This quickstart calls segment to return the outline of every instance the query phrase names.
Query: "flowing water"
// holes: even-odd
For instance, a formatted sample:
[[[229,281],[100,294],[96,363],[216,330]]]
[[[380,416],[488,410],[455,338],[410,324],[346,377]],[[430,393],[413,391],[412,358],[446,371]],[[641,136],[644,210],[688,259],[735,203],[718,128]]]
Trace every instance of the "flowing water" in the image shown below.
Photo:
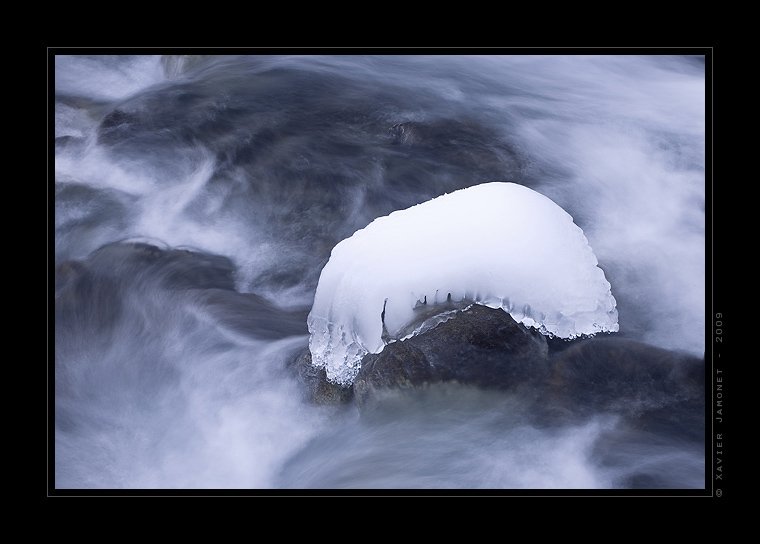
[[[371,418],[360,417],[352,403],[339,409],[309,405],[285,365],[308,344],[306,321],[321,270],[335,245],[376,218],[457,189],[495,180],[521,183],[553,199],[582,227],[618,302],[620,335],[701,358],[705,351],[705,58],[698,56],[122,56],[56,55],[50,113],[54,135],[54,238],[50,240],[56,268],[54,349],[54,486],[59,489],[540,489],[705,488],[704,422],[683,421],[683,433],[667,435],[640,431],[606,411],[560,426],[542,426],[534,420],[535,399],[451,387],[435,388]],[[209,275],[191,280],[171,267],[140,266],[124,247],[105,244],[143,241],[167,251],[187,249],[206,256]],[[77,263],[87,263],[88,278],[73,292],[67,278],[76,277]]]

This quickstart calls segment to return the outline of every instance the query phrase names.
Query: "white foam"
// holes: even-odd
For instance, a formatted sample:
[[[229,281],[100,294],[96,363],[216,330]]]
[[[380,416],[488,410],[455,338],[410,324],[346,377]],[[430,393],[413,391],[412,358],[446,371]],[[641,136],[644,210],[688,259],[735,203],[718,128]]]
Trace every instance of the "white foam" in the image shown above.
[[[55,55],[54,63],[56,92],[89,97],[96,100],[120,100],[166,79],[160,56],[150,55],[121,56],[116,55]]]

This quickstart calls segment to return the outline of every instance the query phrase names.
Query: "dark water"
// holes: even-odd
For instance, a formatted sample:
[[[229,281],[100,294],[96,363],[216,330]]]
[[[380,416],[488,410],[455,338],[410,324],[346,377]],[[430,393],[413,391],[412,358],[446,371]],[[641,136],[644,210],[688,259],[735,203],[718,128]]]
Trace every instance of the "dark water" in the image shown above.
[[[683,433],[668,434],[633,426],[613,412],[600,412],[562,426],[543,427],[534,420],[535,399],[444,387],[404,401],[376,418],[359,418],[353,405],[337,410],[306,404],[285,363],[308,344],[305,321],[321,270],[335,244],[378,217],[453,190],[492,180],[514,181],[534,188],[564,207],[584,231],[617,297],[621,336],[701,357],[705,349],[705,59],[679,56],[487,57],[346,56],[206,57],[59,56],[55,58],[54,136],[55,140],[55,487],[60,488],[151,489],[351,488],[452,489],[705,488],[703,424],[685,419]],[[166,251],[160,255],[148,246],[106,245],[124,241],[146,243]]]

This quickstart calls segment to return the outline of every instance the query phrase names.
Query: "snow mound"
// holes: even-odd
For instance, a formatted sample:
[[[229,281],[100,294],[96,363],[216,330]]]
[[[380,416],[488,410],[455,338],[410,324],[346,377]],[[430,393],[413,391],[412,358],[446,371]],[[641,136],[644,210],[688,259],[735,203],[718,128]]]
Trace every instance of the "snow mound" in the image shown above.
[[[516,183],[492,182],[463,189],[377,219],[335,246],[321,274],[308,323],[313,364],[326,369],[328,380],[345,385],[352,383],[365,353],[379,353],[388,342],[400,339],[419,318],[421,308],[429,309],[431,304],[469,302],[505,310],[516,320],[547,335],[571,339],[579,336],[618,331],[616,301],[582,230],[574,224],[571,216],[547,197]]]

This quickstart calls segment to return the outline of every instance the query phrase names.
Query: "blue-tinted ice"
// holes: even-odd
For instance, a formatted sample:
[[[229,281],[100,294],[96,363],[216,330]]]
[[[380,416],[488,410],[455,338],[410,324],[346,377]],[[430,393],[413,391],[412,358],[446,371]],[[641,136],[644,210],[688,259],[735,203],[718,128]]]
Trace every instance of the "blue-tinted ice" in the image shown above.
[[[377,219],[336,246],[321,274],[309,320],[311,354],[315,365],[326,368],[328,379],[342,384],[352,383],[364,354],[381,352],[388,339],[398,339],[415,319],[416,305],[466,301],[506,310],[517,321],[548,335],[570,338],[618,330],[616,300],[584,234],[565,211],[548,198],[524,186],[512,183],[494,182],[463,189]]]

